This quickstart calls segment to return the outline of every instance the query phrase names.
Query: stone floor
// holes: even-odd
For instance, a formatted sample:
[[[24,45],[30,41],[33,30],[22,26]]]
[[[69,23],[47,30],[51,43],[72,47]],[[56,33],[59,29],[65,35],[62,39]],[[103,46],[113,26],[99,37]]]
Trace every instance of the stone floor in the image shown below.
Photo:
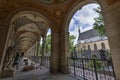
[[[18,71],[17,69],[14,75],[15,76],[10,78],[0,79],[1,80],[77,80],[72,77],[65,74],[58,73],[54,74],[50,74],[49,71],[49,69],[45,67],[42,67],[32,71],[22,72],[21,71],[23,68],[24,67],[23,60],[21,60],[20,64],[19,62],[19,66]],[[28,62],[31,63],[31,61]]]
[[[72,77],[64,74],[59,73],[55,74],[51,74],[50,75],[49,70],[45,69],[40,69],[42,70],[39,69],[37,70],[26,72],[21,72],[18,74],[17,74],[13,77],[4,79],[0,79],[1,80],[77,80]]]

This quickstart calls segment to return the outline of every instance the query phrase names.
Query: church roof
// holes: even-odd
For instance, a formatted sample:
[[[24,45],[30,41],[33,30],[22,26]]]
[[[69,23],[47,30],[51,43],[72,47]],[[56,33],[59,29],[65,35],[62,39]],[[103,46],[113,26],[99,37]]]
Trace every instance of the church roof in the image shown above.
[[[99,33],[94,29],[90,29],[92,30],[89,30],[79,34],[78,40],[83,40],[88,39],[99,36]]]

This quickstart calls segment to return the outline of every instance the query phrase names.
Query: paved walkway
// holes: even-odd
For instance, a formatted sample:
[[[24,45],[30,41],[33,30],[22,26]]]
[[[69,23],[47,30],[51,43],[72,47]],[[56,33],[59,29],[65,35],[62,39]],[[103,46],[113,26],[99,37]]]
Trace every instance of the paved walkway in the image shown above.
[[[21,71],[24,66],[23,62],[24,64],[23,60],[22,60],[19,65],[19,69],[16,71],[14,75],[16,76],[10,78],[0,79],[1,80],[77,80],[72,77],[64,74],[57,73],[55,74],[50,74],[49,71],[49,69],[44,67],[42,67],[32,71],[22,72]],[[31,62],[29,59],[29,66]]]
[[[67,75],[61,74],[60,73],[54,74],[50,74],[48,70],[46,69],[40,69],[42,70],[39,69],[37,70],[26,72],[21,72],[13,77],[12,78],[0,79],[1,80],[77,80],[75,79],[74,78]]]

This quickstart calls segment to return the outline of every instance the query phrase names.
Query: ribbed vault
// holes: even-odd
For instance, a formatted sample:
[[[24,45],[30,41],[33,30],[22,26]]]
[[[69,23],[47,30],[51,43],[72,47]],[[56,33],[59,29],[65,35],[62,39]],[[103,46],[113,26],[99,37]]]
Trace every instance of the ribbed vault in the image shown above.
[[[20,52],[24,52],[26,51],[34,45],[35,45],[36,42],[40,43],[39,42],[41,37],[46,36],[46,31],[48,30],[48,26],[45,20],[40,16],[33,14],[21,14],[23,15],[19,15],[17,19],[16,17],[15,21],[14,19],[12,23],[14,23],[15,27],[15,34],[16,32],[15,37],[17,47],[18,45],[18,50],[22,51]]]

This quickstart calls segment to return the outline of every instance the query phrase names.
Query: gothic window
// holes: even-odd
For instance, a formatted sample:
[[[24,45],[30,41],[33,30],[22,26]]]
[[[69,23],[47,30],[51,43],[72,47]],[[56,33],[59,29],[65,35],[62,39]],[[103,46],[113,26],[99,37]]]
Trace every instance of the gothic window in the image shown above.
[[[97,44],[94,44],[94,50],[97,50]]]
[[[106,48],[105,47],[105,43],[102,42],[101,44],[101,48],[105,50]]]
[[[88,46],[88,50],[91,50],[91,48],[89,44]]]

